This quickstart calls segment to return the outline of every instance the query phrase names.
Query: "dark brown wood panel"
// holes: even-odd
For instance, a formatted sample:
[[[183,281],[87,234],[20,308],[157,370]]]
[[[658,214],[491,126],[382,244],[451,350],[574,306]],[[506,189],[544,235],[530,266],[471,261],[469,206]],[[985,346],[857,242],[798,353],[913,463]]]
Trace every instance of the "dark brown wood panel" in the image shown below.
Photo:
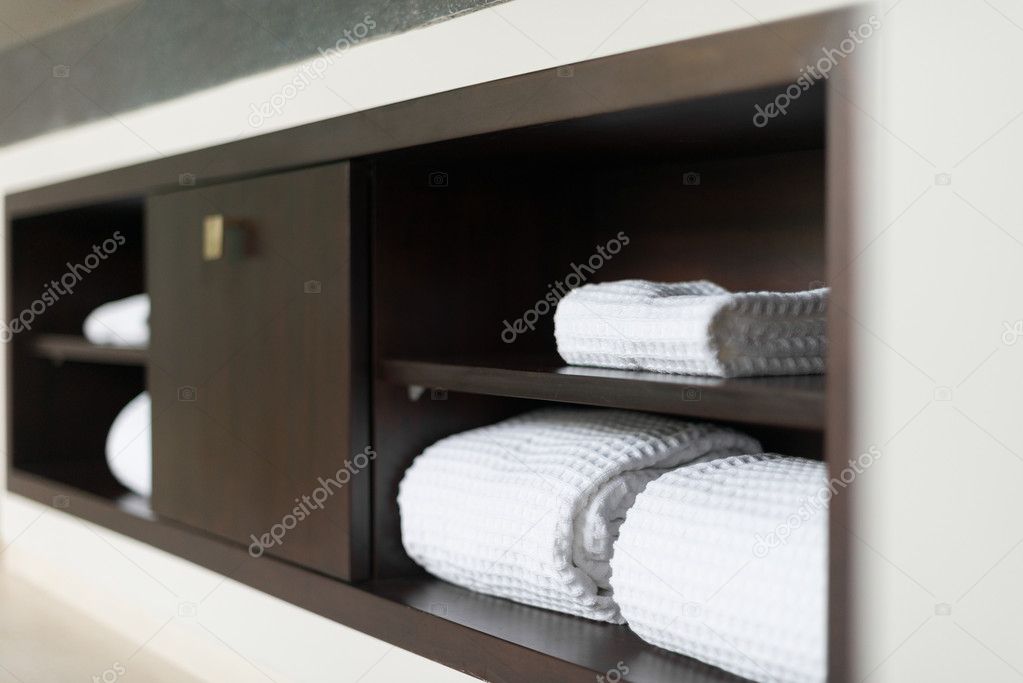
[[[666,281],[709,279],[733,291],[809,289],[825,280],[824,155],[821,149],[690,162],[682,155],[653,163],[624,157],[600,157],[600,163],[564,162],[556,147],[529,162],[494,154],[484,161],[469,160],[436,147],[383,157],[374,162],[374,206],[376,338],[383,357],[404,358],[447,356],[554,356],[553,314],[547,295],[563,293],[578,275],[587,283],[633,278]],[[508,339],[506,328],[541,303],[547,307],[530,330]],[[611,241],[617,242],[617,254],[591,262]]]
[[[514,357],[482,360],[466,359],[459,361],[384,360],[381,370],[382,377],[392,383],[479,394],[533,399],[656,412],[706,419],[785,427],[822,430],[824,426],[824,375],[726,379],[693,377],[644,372],[572,366],[540,361],[523,361]]]
[[[353,281],[352,262],[367,258],[352,252],[351,171],[346,163],[153,197],[148,203],[149,289],[152,301],[149,385],[153,401],[154,484],[153,508],[157,513],[244,544],[345,579],[363,576],[368,550],[357,527],[368,524],[368,462],[345,468],[370,445],[362,406],[368,400],[364,376],[365,329],[353,327],[353,309],[365,295],[365,283]],[[213,213],[224,217],[224,253],[218,260],[203,260],[203,219]]]

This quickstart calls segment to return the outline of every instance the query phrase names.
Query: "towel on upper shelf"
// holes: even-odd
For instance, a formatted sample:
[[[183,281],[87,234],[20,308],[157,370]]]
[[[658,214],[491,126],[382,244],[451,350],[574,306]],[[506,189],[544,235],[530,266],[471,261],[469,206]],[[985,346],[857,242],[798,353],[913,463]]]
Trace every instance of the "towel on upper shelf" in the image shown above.
[[[101,305],[88,315],[83,326],[84,335],[91,343],[120,346],[147,346],[149,342],[149,331],[150,299],[147,294],[139,294]]]
[[[654,481],[638,497],[620,530],[611,564],[613,593],[630,628],[646,641],[754,680],[818,683],[825,680],[826,638],[827,505],[830,495],[825,465],[815,461],[762,454],[726,458],[675,470]]]
[[[560,300],[554,316],[557,350],[568,364],[674,373],[726,377],[765,375],[818,374],[825,370],[827,292],[826,288],[797,292],[762,292],[732,293],[709,281],[658,283],[641,280],[624,280],[615,282],[584,285],[573,290]]]
[[[410,557],[437,577],[476,591],[592,619],[621,623],[622,619],[610,593],[610,558],[619,525],[638,492],[668,469],[701,459],[761,451],[758,441],[733,430],[656,415],[615,410],[580,408],[546,408],[440,440],[416,458],[400,483],[398,499],[403,544]]]
[[[152,490],[152,449],[151,426],[151,402],[149,392],[143,392],[126,405],[116,417],[108,433],[106,444],[106,460],[109,468],[117,480],[126,488],[143,497],[150,497]]]

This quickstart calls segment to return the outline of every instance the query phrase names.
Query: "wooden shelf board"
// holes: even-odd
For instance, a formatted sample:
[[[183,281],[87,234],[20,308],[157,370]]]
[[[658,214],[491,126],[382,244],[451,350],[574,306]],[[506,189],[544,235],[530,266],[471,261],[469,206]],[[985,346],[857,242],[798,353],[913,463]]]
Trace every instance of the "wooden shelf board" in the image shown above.
[[[804,376],[720,379],[561,365],[555,362],[510,359],[462,361],[389,359],[380,363],[381,378],[392,383],[470,393],[650,411],[699,418],[822,431],[825,423],[825,376]]]
[[[597,622],[524,605],[471,591],[427,575],[416,577],[366,582],[359,587],[376,595],[438,617],[511,642],[518,646],[545,652],[560,659],[587,666],[596,674],[605,676],[621,662],[629,668],[627,681],[674,681],[710,683],[746,680],[697,661],[653,646],[643,641],[624,625]]]
[[[56,362],[72,361],[127,365],[145,365],[148,358],[148,348],[138,346],[119,346],[95,344],[80,336],[61,334],[40,334],[34,340],[33,347],[36,354]]]

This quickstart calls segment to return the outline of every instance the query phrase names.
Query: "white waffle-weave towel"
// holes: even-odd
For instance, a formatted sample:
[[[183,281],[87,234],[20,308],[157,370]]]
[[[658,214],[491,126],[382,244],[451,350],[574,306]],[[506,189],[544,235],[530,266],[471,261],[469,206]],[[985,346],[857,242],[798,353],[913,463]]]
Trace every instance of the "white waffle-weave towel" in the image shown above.
[[[150,333],[149,327],[150,299],[147,294],[139,294],[100,305],[87,316],[83,326],[83,334],[91,343],[121,346],[148,346]]]
[[[435,576],[470,589],[532,605],[593,619],[621,623],[620,613],[610,594],[610,556],[620,523],[639,490],[666,470],[699,459],[760,451],[758,441],[732,430],[656,415],[614,410],[579,408],[544,408],[492,425],[448,437],[427,448],[411,465],[400,484],[398,500],[403,543],[408,555]]]
[[[827,288],[796,292],[760,292],[732,293],[709,281],[658,283],[641,280],[625,280],[577,287],[560,300],[555,313],[555,335],[560,356],[570,364],[682,374],[728,377],[764,375],[820,374],[825,367]]]
[[[754,680],[815,683],[825,680],[827,502],[831,495],[823,462],[761,454],[726,458],[677,469],[655,480],[639,495],[620,530],[611,565],[615,599],[631,629],[647,642],[678,652]]]

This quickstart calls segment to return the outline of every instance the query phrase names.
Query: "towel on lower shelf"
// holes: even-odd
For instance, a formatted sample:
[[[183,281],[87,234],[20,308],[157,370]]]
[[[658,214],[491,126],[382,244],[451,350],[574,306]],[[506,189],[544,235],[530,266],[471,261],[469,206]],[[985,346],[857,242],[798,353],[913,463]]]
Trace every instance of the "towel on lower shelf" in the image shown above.
[[[827,502],[830,496],[825,466],[821,462],[763,454],[727,458],[675,470],[655,480],[639,495],[620,530],[612,562],[612,584],[616,601],[631,629],[648,642],[704,661],[753,680],[816,682],[825,680]]]
[[[558,304],[554,319],[558,352],[568,364],[723,377],[823,373],[825,364],[827,288],[788,293],[774,292],[732,293],[708,281],[657,283],[639,279],[586,285],[570,291]]]
[[[104,304],[92,311],[86,318],[83,328],[84,335],[91,343],[121,346],[146,346],[149,342],[149,333],[150,297],[144,293]]]
[[[666,470],[699,459],[760,451],[758,441],[732,430],[650,414],[604,409],[546,408],[440,440],[417,457],[401,481],[398,498],[403,544],[410,557],[436,576],[477,591],[588,618],[621,623],[621,616],[610,594],[610,558],[620,521],[640,490]]]
[[[148,392],[143,392],[126,405],[116,417],[108,433],[106,444],[106,459],[109,468],[117,480],[124,486],[140,496],[150,497],[152,489],[152,449],[151,426],[151,401]]]

